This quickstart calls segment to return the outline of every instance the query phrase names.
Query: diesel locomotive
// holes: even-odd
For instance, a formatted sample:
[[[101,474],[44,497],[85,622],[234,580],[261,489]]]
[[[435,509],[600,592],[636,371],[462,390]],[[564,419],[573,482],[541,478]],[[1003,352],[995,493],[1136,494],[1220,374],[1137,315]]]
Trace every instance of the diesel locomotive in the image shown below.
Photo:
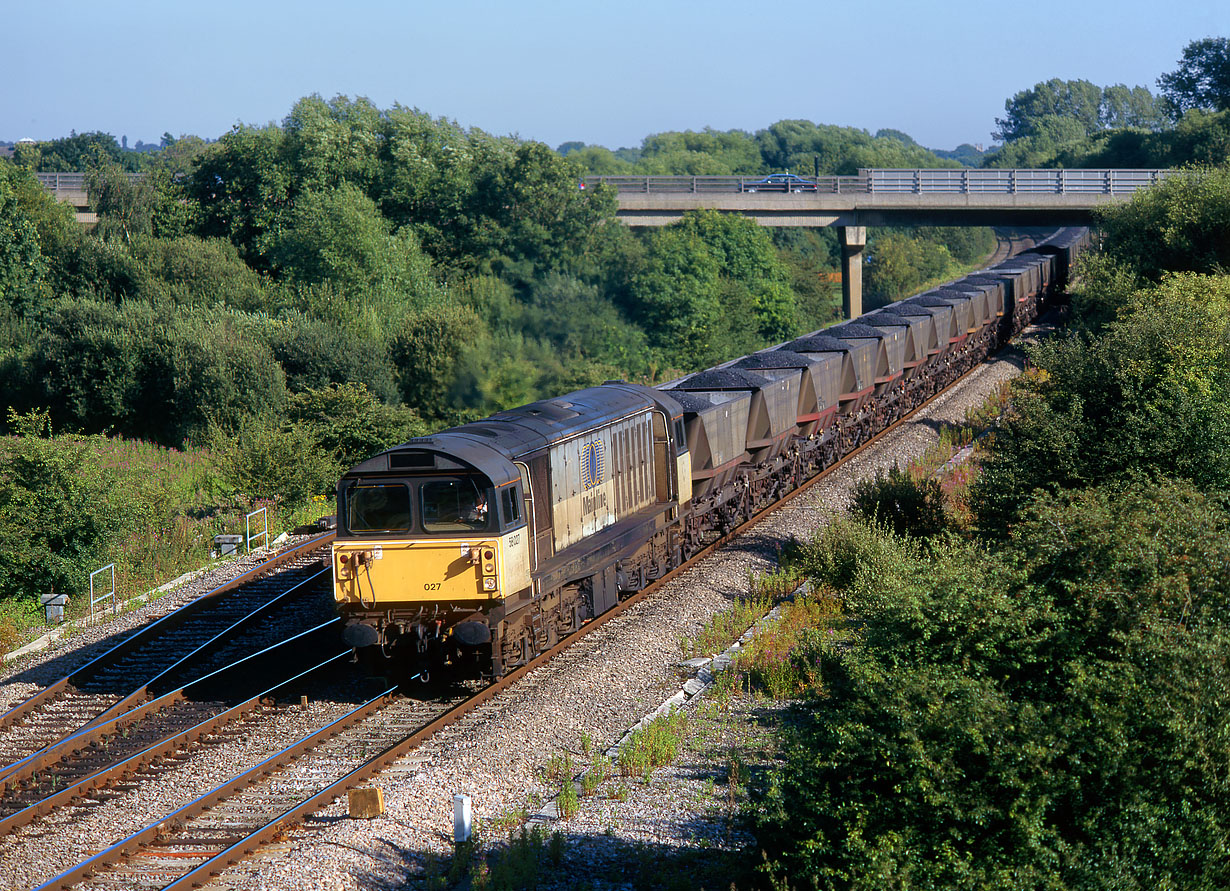
[[[338,527],[332,555],[335,598],[348,644],[378,673],[425,680],[434,673],[497,677],[519,667],[619,601],[673,570],[708,543],[789,492],[946,387],[1035,319],[1045,302],[1062,291],[1075,258],[1089,243],[1086,229],[1062,230],[1040,246],[943,287],[911,297],[846,322],[657,387],[615,381],[510,410],[405,443],[362,462],[344,475],[337,488]]]

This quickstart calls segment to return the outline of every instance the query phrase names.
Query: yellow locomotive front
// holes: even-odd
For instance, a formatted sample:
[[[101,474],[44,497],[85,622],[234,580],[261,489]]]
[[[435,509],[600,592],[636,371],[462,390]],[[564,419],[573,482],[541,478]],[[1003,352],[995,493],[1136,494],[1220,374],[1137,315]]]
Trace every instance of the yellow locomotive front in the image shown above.
[[[450,675],[492,674],[492,650],[507,599],[526,596],[531,584],[529,547],[519,475],[511,463],[494,454],[472,464],[410,444],[367,461],[344,476],[338,487],[338,533],[332,552],[335,604],[345,621],[344,636],[373,671],[399,679],[430,677],[431,673],[447,667]]]

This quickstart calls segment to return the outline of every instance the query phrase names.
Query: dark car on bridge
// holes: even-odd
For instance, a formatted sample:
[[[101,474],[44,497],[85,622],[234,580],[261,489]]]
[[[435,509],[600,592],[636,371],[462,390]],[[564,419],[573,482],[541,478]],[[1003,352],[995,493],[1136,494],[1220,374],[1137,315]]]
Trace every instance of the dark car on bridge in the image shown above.
[[[818,187],[816,182],[793,174],[785,173],[775,173],[760,179],[742,182],[742,191],[748,192],[765,191],[800,192],[817,191]]]

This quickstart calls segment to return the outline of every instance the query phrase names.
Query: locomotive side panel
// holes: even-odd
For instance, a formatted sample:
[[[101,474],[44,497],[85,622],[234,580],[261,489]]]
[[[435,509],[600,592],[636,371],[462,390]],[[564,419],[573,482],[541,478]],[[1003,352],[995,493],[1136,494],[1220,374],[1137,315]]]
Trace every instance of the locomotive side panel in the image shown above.
[[[647,507],[654,501],[652,430],[650,413],[644,412],[553,445],[549,453],[550,480],[554,550],[558,552]]]

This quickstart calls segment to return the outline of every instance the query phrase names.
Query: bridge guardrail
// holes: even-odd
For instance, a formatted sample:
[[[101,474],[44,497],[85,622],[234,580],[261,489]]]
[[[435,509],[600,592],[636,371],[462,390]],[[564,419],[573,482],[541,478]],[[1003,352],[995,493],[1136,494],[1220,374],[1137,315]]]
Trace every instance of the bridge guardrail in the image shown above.
[[[36,173],[40,182],[45,188],[55,191],[85,191],[85,173],[81,172],[49,173]]]
[[[582,188],[601,183],[610,185],[624,193],[689,193],[789,192],[817,194],[893,193],[906,194],[1129,194],[1158,182],[1171,173],[1165,169],[999,169],[945,168],[941,169],[866,169],[853,176],[797,177],[787,182],[764,182],[766,176],[593,176],[582,179]]]
[[[769,192],[815,192],[836,194],[868,191],[866,176],[837,176],[814,178],[799,178],[799,182],[764,182],[766,174],[751,176],[590,176],[582,179],[582,188],[601,183],[613,186],[622,192],[661,193],[716,193]]]
[[[709,193],[788,192],[830,194],[906,193],[917,194],[1128,194],[1158,182],[1171,172],[1165,169],[990,169],[950,168],[932,169],[863,169],[855,176],[796,177],[789,182],[765,182],[766,175],[744,176],[593,176],[582,179],[582,188],[604,182],[621,192],[639,193]],[[44,187],[53,191],[86,191],[86,174],[82,172],[36,173]],[[139,180],[143,174],[130,172],[129,179]]]
[[[86,178],[86,172],[38,172],[36,175],[40,183],[47,189],[51,191],[87,191]],[[130,181],[137,181],[143,178],[144,174],[131,172],[127,174]]]

